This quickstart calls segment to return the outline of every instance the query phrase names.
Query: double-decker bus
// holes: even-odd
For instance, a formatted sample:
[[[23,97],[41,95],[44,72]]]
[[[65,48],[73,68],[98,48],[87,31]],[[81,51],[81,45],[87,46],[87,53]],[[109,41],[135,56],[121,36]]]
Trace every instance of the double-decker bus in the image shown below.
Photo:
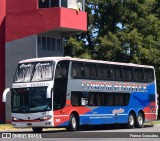
[[[67,57],[49,57],[45,58],[39,58],[20,61],[17,68],[13,82],[12,88],[4,90],[3,98],[5,102],[7,92],[11,90],[11,108],[12,124],[14,128],[23,127],[32,127],[34,132],[41,132],[43,128],[54,127],[67,127],[68,130],[76,131],[80,125],[92,125],[115,124],[126,124],[129,128],[138,127],[138,128],[143,127],[144,122],[156,120],[158,108],[157,103],[157,96],[155,70],[152,66],[132,64],[130,63],[123,63],[104,61],[82,59]]]

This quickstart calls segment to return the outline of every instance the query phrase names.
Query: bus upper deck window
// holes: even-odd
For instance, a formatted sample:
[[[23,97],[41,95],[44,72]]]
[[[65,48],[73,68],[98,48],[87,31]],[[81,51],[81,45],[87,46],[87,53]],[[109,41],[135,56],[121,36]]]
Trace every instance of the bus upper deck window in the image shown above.
[[[80,78],[79,79],[84,77],[84,73],[83,64],[82,62],[72,62],[71,76],[72,78],[76,79]]]
[[[109,66],[104,64],[99,64],[97,68],[97,71],[98,79],[103,80],[108,80],[109,78]]]
[[[144,80],[147,82],[152,82],[154,79],[154,73],[153,69],[144,69]]]
[[[143,81],[143,69],[141,68],[134,68],[134,80],[137,81]]]
[[[88,79],[97,79],[96,68],[96,64],[92,63],[94,64],[89,63],[85,63],[84,72],[85,78]]]
[[[121,67],[117,66],[111,66],[110,71],[110,78],[113,80],[121,80]]]
[[[68,72],[69,62],[64,61],[60,61],[60,63],[59,61],[56,68],[55,77],[56,78],[67,78],[68,76]]]
[[[132,67],[123,67],[122,70],[122,79],[125,81],[131,81],[133,79],[132,76],[133,78],[132,73]]]

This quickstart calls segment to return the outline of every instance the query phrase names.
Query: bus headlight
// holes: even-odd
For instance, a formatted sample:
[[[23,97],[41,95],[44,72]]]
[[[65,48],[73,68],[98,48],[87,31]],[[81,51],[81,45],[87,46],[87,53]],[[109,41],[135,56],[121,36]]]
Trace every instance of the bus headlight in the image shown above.
[[[13,118],[12,116],[12,121],[17,121],[21,119],[14,117]]]
[[[48,116],[41,117],[40,120],[44,121],[45,120],[49,120],[53,117],[50,115],[46,115]]]

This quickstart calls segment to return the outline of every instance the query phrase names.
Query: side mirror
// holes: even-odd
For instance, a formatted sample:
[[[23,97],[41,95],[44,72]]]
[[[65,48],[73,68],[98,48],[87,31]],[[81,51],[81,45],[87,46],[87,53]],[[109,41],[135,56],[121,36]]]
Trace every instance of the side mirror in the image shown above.
[[[6,97],[7,95],[11,90],[12,89],[8,88],[4,90],[2,98],[2,102],[6,102]]]
[[[46,98],[51,98],[51,96],[53,92],[53,88],[49,86],[48,85],[46,96]]]

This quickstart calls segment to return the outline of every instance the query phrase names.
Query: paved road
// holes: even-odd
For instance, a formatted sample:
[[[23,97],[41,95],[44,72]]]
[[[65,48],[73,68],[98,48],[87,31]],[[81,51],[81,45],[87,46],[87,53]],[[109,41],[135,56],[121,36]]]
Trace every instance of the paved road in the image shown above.
[[[2,137],[2,133],[11,133],[12,139],[12,140],[16,141],[21,140],[23,139],[16,139],[18,138],[26,138],[24,139],[22,140],[27,141],[29,140],[25,137],[30,137],[29,141],[36,140],[31,138],[34,136],[36,137],[40,137],[44,138],[40,140],[45,141],[54,141],[52,140],[63,141],[63,140],[68,141],[76,140],[82,141],[86,141],[90,140],[95,141],[99,140],[100,141],[116,141],[116,140],[120,141],[129,140],[133,141],[138,140],[148,140],[148,141],[152,140],[150,139],[159,141],[160,139],[160,125],[156,126],[146,126],[143,128],[126,129],[116,125],[117,126],[114,126],[110,125],[112,126],[99,127],[101,126],[88,127],[84,129],[86,130],[82,130],[75,132],[69,132],[65,130],[58,130],[60,131],[52,130],[47,130],[40,134],[34,134],[29,130],[8,131],[1,131],[1,135]],[[8,139],[4,139],[3,137],[2,141],[8,141]]]

